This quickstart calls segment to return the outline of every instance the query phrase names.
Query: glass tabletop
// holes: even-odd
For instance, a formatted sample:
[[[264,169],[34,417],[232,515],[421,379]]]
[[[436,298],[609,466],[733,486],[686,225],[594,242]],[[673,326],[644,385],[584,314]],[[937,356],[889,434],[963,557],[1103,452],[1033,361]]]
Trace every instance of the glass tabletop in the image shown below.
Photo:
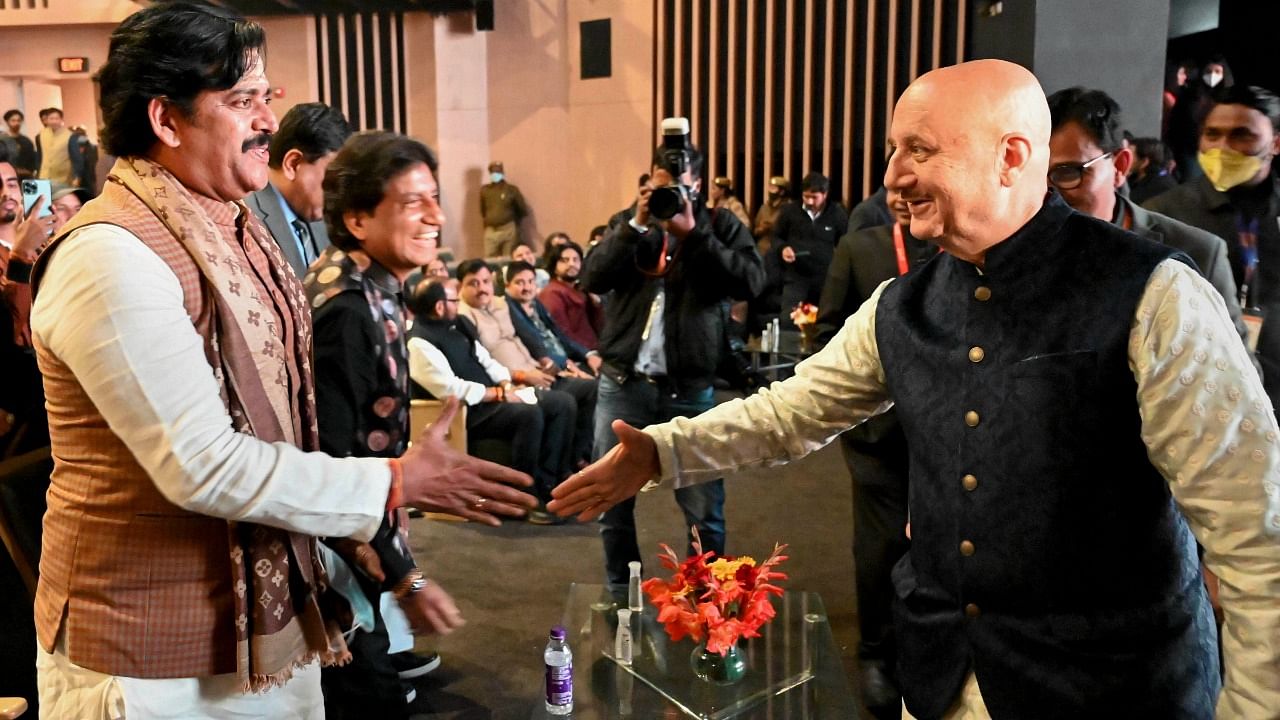
[[[633,662],[629,667],[613,659],[618,607],[625,606],[625,598],[613,598],[602,585],[574,584],[570,589],[563,620],[574,655],[574,718],[581,720],[636,718],[698,718],[702,720],[803,718],[847,720],[860,717],[819,594],[793,591],[773,600],[778,616],[760,630],[762,637],[741,642],[740,646],[748,668],[745,678],[731,686],[717,686],[695,677],[689,659],[696,646],[691,639],[672,643],[655,617],[656,610],[647,604],[641,618],[632,618]],[[550,718],[541,705],[535,709],[532,718]]]

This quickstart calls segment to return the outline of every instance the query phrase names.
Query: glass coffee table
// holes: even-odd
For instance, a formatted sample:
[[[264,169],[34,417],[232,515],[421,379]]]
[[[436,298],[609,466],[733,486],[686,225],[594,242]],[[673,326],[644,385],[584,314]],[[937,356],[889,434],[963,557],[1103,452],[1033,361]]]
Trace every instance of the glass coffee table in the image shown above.
[[[859,717],[859,708],[850,689],[819,594],[793,591],[773,600],[778,616],[761,630],[762,637],[740,643],[748,668],[745,678],[730,686],[713,685],[694,676],[689,659],[696,645],[689,639],[672,643],[656,619],[656,610],[647,604],[641,618],[632,620],[634,662],[626,667],[613,659],[618,607],[625,607],[625,598],[614,598],[602,585],[574,584],[570,590],[562,620],[574,655],[574,719],[587,720],[697,718],[701,720],[726,720],[733,717],[753,720],[780,719],[851,720]],[[552,717],[539,702],[530,717],[537,720]]]

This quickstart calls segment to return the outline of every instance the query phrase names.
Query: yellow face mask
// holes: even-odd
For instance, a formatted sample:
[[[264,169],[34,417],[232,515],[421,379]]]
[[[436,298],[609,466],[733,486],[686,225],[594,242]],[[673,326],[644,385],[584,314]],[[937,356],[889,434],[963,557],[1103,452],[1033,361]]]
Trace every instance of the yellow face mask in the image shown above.
[[[1247,155],[1229,148],[1214,148],[1199,153],[1198,158],[1199,164],[1215,189],[1221,193],[1238,186],[1254,178],[1262,168],[1263,161],[1261,157],[1254,155]]]

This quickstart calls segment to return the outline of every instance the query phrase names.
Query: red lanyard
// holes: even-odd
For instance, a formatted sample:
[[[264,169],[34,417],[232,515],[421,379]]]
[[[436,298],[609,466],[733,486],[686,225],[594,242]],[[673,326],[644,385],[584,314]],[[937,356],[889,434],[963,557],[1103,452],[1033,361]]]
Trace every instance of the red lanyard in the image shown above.
[[[908,272],[909,268],[901,225],[894,222],[892,231],[899,276],[905,275]]]

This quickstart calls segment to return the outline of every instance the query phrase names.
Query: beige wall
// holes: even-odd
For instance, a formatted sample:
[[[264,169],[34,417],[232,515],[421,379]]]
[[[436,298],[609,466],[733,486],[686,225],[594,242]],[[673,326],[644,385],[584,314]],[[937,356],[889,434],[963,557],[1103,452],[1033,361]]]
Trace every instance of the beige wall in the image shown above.
[[[274,17],[258,17],[252,18],[262,25],[266,33],[267,76],[273,87],[284,89],[284,97],[273,98],[272,106],[277,118],[281,118],[296,104],[315,101],[318,97],[316,65],[316,44],[313,16],[278,16]]]
[[[502,160],[510,180],[521,188],[534,213],[524,229],[527,238],[540,247],[542,237],[561,229],[583,243],[589,230],[632,201],[636,176],[645,171],[654,142],[650,128],[652,19],[650,4],[628,0],[547,0],[543,2],[496,3],[495,32],[475,33],[469,15],[436,19],[438,143],[442,158],[441,182],[449,221],[448,244],[463,256],[480,255],[483,246],[477,194],[490,160]],[[612,22],[612,78],[579,80],[579,21],[611,18]]]

